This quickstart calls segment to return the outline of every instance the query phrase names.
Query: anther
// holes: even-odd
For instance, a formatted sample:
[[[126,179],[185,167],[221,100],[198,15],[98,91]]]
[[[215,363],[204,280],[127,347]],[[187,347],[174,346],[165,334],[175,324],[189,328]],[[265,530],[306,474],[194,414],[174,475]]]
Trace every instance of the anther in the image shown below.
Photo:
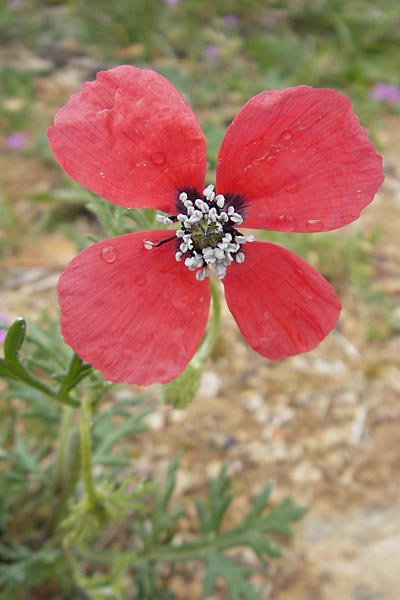
[[[243,223],[242,208],[242,201],[239,197],[239,206],[240,212],[235,210],[233,203],[227,204],[225,196],[221,194],[215,195],[214,186],[210,185],[203,190],[203,197],[197,198],[193,196],[189,198],[187,192],[181,192],[179,196],[182,212],[176,216],[169,216],[159,215],[157,220],[167,225],[178,222],[180,226],[173,237],[162,240],[156,243],[146,239],[144,245],[146,249],[151,249],[173,239],[177,240],[175,255],[176,261],[182,261],[189,270],[195,271],[196,280],[203,281],[210,273],[210,267],[214,269],[218,278],[222,279],[226,276],[227,268],[234,262],[241,264],[245,259],[245,254],[242,250],[244,244],[248,241],[253,241],[253,236],[246,236],[237,231],[236,226]]]
[[[167,225],[169,225],[173,223],[175,221],[169,217],[163,215],[157,214],[156,217],[157,221],[158,221]]]
[[[223,195],[219,194],[215,197],[215,199],[216,203],[219,208],[223,208],[223,207],[225,204],[225,199]]]
[[[177,237],[174,235],[169,237],[168,237],[161,240],[157,242],[156,243],[149,240],[144,240],[144,244],[143,244],[145,249],[150,250],[156,247],[158,247],[175,239]]]

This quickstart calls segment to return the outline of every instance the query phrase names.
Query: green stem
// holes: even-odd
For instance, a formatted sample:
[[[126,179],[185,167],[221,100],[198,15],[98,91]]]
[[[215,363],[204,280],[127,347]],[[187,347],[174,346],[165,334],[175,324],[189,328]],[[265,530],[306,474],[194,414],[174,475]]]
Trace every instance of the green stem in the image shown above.
[[[64,480],[60,489],[61,493],[52,508],[52,511],[47,525],[43,531],[43,540],[49,539],[65,516],[67,511],[67,504],[76,487],[80,473],[80,458],[79,445],[75,439],[75,434],[71,443],[72,453],[70,460],[68,462],[68,474],[64,469]]]
[[[63,489],[65,484],[66,476],[66,453],[68,438],[70,432],[74,411],[68,406],[63,406],[60,430],[56,458],[56,463],[55,484],[57,489]]]
[[[221,308],[220,293],[216,283],[211,277],[210,282],[212,301],[212,315],[205,335],[197,352],[192,360],[192,363],[196,363],[203,364],[213,349],[217,340],[221,313]]]
[[[81,459],[81,468],[83,481],[86,493],[86,499],[89,510],[95,509],[98,505],[99,501],[94,484],[92,470],[92,453],[91,422],[93,414],[92,411],[92,400],[87,396],[82,399],[81,412],[80,439]]]
[[[271,523],[260,526],[258,522],[246,527],[238,526],[231,530],[224,532],[204,534],[201,538],[192,542],[187,542],[180,545],[158,545],[143,552],[124,551],[121,555],[120,551],[111,552],[98,549],[93,553],[91,549],[90,558],[100,563],[118,562],[121,569],[132,567],[148,567],[155,562],[181,562],[203,560],[214,552],[222,552],[231,548],[248,546],[248,540],[252,537],[261,533],[265,536],[273,534],[279,534],[290,538],[290,531],[283,533],[281,528],[271,519]],[[85,556],[84,550],[81,555]]]
[[[235,547],[242,547],[247,546],[248,532],[244,533],[238,529],[224,533],[214,534],[206,534],[198,540],[177,545],[159,545],[141,553],[129,551],[120,552],[104,551],[98,549],[93,553],[91,549],[91,558],[99,563],[118,562],[121,569],[132,567],[147,567],[155,562],[181,562],[203,560],[213,552],[221,552],[227,549]],[[84,549],[81,554],[85,557],[86,555]]]
[[[72,399],[67,396],[61,397],[48,386],[37,379],[24,367],[18,363],[13,364],[11,369],[7,363],[3,360],[1,364],[1,369],[0,376],[9,377],[10,379],[19,380],[31,387],[38,390],[47,396],[58,401],[67,406],[77,407],[78,403],[73,399]]]

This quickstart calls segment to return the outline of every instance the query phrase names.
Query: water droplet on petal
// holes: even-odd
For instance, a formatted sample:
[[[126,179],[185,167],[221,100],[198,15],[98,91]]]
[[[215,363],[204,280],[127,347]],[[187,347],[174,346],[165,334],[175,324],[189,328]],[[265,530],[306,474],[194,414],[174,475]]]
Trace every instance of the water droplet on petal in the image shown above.
[[[280,144],[273,144],[272,146],[271,144],[270,151],[271,153],[278,154],[280,151],[281,153],[282,148],[284,148],[285,147]]]
[[[284,232],[290,232],[294,231],[296,224],[295,218],[294,217],[290,215],[283,214],[281,215],[275,219],[275,225],[278,230]]]
[[[157,165],[161,165],[165,163],[166,159],[166,157],[164,153],[158,152],[156,152],[152,154],[151,159],[153,163]]]
[[[269,154],[268,153],[260,157],[256,158],[252,161],[252,165],[257,167],[257,166],[265,164],[265,163],[269,156]]]
[[[293,132],[290,130],[284,130],[281,135],[282,139],[286,140],[286,141],[290,140],[293,136]]]
[[[251,164],[256,167],[261,165],[264,167],[273,166],[277,159],[280,152],[281,152],[282,148],[280,145],[274,144],[269,149],[267,153],[259,157],[254,159]]]
[[[290,179],[286,185],[285,188],[288,193],[296,193],[299,189],[299,183],[298,179],[292,178],[294,179]]]
[[[306,222],[307,231],[312,232],[319,232],[323,230],[325,226],[324,227],[324,223],[320,220],[316,219],[311,219]]]
[[[341,220],[342,225],[345,225],[350,223],[357,219],[357,215],[347,212],[342,215]]]
[[[104,262],[109,263],[114,263],[117,257],[117,253],[115,247],[111,245],[107,246],[105,246],[101,249],[100,254]]]

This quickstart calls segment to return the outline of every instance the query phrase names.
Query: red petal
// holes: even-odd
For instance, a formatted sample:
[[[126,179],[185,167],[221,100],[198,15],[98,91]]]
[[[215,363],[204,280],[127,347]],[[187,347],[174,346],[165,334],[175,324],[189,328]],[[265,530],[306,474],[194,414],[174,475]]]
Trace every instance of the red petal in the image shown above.
[[[173,241],[147,251],[142,242],[147,239],[157,241],[167,237],[171,232],[158,230],[124,235],[97,243],[82,252],[74,258],[60,278],[58,286],[62,332],[65,340],[81,358],[103,373],[106,379],[116,382],[125,382],[146,385],[156,382],[165,383],[179,375],[191,359],[200,341],[207,322],[210,299],[209,283],[197,281],[193,272],[175,260]]]
[[[304,261],[289,251],[274,244],[259,242],[247,243],[244,249],[246,258],[243,264],[234,263],[230,266],[223,281],[227,303],[245,339],[257,352],[273,360],[311,350],[320,342],[337,323],[341,307],[339,299],[330,284],[316,271]]]
[[[192,187],[199,190],[203,188],[206,165],[205,140],[201,127],[188,104],[170,82],[156,72],[125,65],[98,73],[96,81],[83,84],[81,91],[73,95],[65,106],[59,110],[55,118],[55,125],[48,130],[48,137],[51,150],[61,166],[73,179],[93,192],[118,205],[135,208],[155,208],[169,212],[175,211],[176,191]]]
[[[363,208],[370,203],[383,180],[381,156],[376,153],[357,117],[352,113],[349,99],[332,90],[301,86],[280,91],[265,91],[249,100],[230,125],[220,148],[217,169],[217,192],[224,194],[232,193],[242,195],[247,202],[246,227],[263,228],[271,230],[305,232],[335,229],[356,219]]]

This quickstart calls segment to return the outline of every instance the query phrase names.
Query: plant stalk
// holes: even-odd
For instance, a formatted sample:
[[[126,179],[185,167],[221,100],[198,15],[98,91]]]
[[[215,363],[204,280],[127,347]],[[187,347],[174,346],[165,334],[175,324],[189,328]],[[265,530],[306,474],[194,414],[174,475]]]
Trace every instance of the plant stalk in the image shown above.
[[[99,502],[94,483],[92,469],[92,450],[91,427],[91,423],[93,414],[92,409],[92,402],[89,396],[85,396],[82,401],[81,408],[80,438],[81,460],[81,472],[86,494],[86,499],[89,510],[95,510]]]
[[[212,302],[212,313],[205,336],[204,336],[200,346],[191,362],[195,365],[197,364],[202,365],[205,361],[213,349],[217,340],[220,320],[221,316],[221,305],[220,294],[216,282],[210,277],[210,283]]]

